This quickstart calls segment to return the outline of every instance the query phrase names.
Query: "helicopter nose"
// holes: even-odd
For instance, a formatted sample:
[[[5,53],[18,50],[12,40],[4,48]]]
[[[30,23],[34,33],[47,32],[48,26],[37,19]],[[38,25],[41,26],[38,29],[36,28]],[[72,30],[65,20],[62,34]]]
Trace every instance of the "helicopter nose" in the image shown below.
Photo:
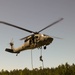
[[[48,37],[48,40],[51,44],[53,40],[53,38],[52,37]]]

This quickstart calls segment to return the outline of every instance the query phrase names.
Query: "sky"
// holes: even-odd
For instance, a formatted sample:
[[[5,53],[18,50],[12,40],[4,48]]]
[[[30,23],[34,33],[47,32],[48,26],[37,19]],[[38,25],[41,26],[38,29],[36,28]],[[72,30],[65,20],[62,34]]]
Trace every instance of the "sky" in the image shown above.
[[[53,67],[57,67],[58,65],[65,64],[67,61],[70,65],[71,64],[75,63],[75,0],[0,0],[0,19],[1,21],[5,21],[18,26],[34,31],[38,31],[50,24],[61,18],[64,18],[64,20],[45,30],[40,33],[42,33],[46,34],[50,36],[53,36],[63,38],[62,40],[54,38],[53,42],[49,45],[48,45],[46,50],[42,49],[43,54],[42,52],[44,62],[44,66],[45,68],[49,67],[49,68]],[[15,54],[13,54],[6,52],[5,51],[6,48],[10,48],[10,46],[9,44],[12,38],[13,38],[14,42],[14,47],[18,48],[17,47],[24,43],[24,41],[20,41],[19,39],[26,36],[30,35],[30,33],[24,31],[11,27],[1,24],[0,25],[0,70],[4,69],[5,70],[22,69],[26,68],[27,67],[28,69],[32,69],[31,64],[31,50],[21,52],[17,57]],[[40,50],[36,49],[34,49],[33,52],[33,66],[34,68],[38,68],[43,65],[42,64],[40,60],[39,62],[40,53]]]

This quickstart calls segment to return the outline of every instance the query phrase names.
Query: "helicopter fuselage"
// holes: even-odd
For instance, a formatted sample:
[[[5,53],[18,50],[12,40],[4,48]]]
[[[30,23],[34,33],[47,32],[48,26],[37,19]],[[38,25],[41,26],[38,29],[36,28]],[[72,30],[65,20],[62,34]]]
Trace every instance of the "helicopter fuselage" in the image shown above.
[[[50,44],[51,42],[52,44],[53,38],[47,35],[43,34],[35,34],[33,38],[30,36],[29,36],[25,39],[24,44],[17,48],[14,48],[13,44],[11,47],[11,51],[12,49],[11,53],[18,53],[22,51],[31,49],[40,48],[43,46],[46,46]],[[10,52],[9,51],[9,50],[6,49],[6,51]],[[31,38],[30,39],[30,37],[31,37]]]

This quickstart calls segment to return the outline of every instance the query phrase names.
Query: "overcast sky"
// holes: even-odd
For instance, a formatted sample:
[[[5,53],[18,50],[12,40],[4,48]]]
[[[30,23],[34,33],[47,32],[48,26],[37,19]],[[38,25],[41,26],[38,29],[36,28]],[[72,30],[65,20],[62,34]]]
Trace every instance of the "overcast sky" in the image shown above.
[[[65,64],[67,61],[70,64],[75,63],[75,0],[11,0],[0,0],[0,20],[8,22],[16,25],[19,26],[29,29],[33,31],[38,31],[46,26],[59,19],[63,17],[64,19],[64,20],[49,28],[42,32],[40,32],[46,34],[50,36],[54,36],[63,38],[63,40],[58,39],[54,39],[54,40],[49,46],[48,45],[46,50],[43,50],[43,53],[44,67],[56,67],[61,64]],[[10,48],[9,44],[12,38],[13,38],[14,42],[14,46],[17,47],[24,43],[22,42],[24,41],[20,41],[19,39],[26,36],[30,35],[30,33],[26,32],[23,31],[12,27],[6,26],[2,24],[0,24],[0,70],[3,69],[8,70],[19,69],[23,69],[27,67],[27,68],[31,69],[31,51],[24,51],[20,53],[16,58],[16,55],[14,54],[10,54],[12,53],[5,52],[5,48]],[[39,62],[40,50],[36,49],[34,49],[33,52],[33,60],[34,60],[33,64],[34,68],[38,68],[42,65],[40,61]]]

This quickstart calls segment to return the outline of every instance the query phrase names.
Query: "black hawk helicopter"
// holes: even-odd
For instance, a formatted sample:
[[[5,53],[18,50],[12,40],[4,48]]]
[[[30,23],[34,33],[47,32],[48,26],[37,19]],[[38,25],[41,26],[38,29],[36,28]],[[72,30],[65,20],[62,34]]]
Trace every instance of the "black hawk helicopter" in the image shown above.
[[[17,53],[18,54],[22,51],[31,49],[40,48],[43,46],[45,50],[46,48],[46,46],[50,44],[51,42],[52,44],[53,38],[54,37],[51,37],[45,34],[43,34],[39,33],[46,29],[54,25],[64,19],[62,18],[60,18],[60,19],[45,27],[37,32],[32,31],[18,26],[12,24],[2,21],[0,21],[0,23],[4,24],[5,25],[14,27],[24,31],[26,31],[33,34],[30,35],[25,37],[20,39],[20,40],[24,40],[24,44],[21,46],[17,48],[14,48],[14,44],[15,43],[11,42],[10,43],[11,48],[6,48],[5,51],[12,53]],[[57,36],[56,38],[58,38]]]

